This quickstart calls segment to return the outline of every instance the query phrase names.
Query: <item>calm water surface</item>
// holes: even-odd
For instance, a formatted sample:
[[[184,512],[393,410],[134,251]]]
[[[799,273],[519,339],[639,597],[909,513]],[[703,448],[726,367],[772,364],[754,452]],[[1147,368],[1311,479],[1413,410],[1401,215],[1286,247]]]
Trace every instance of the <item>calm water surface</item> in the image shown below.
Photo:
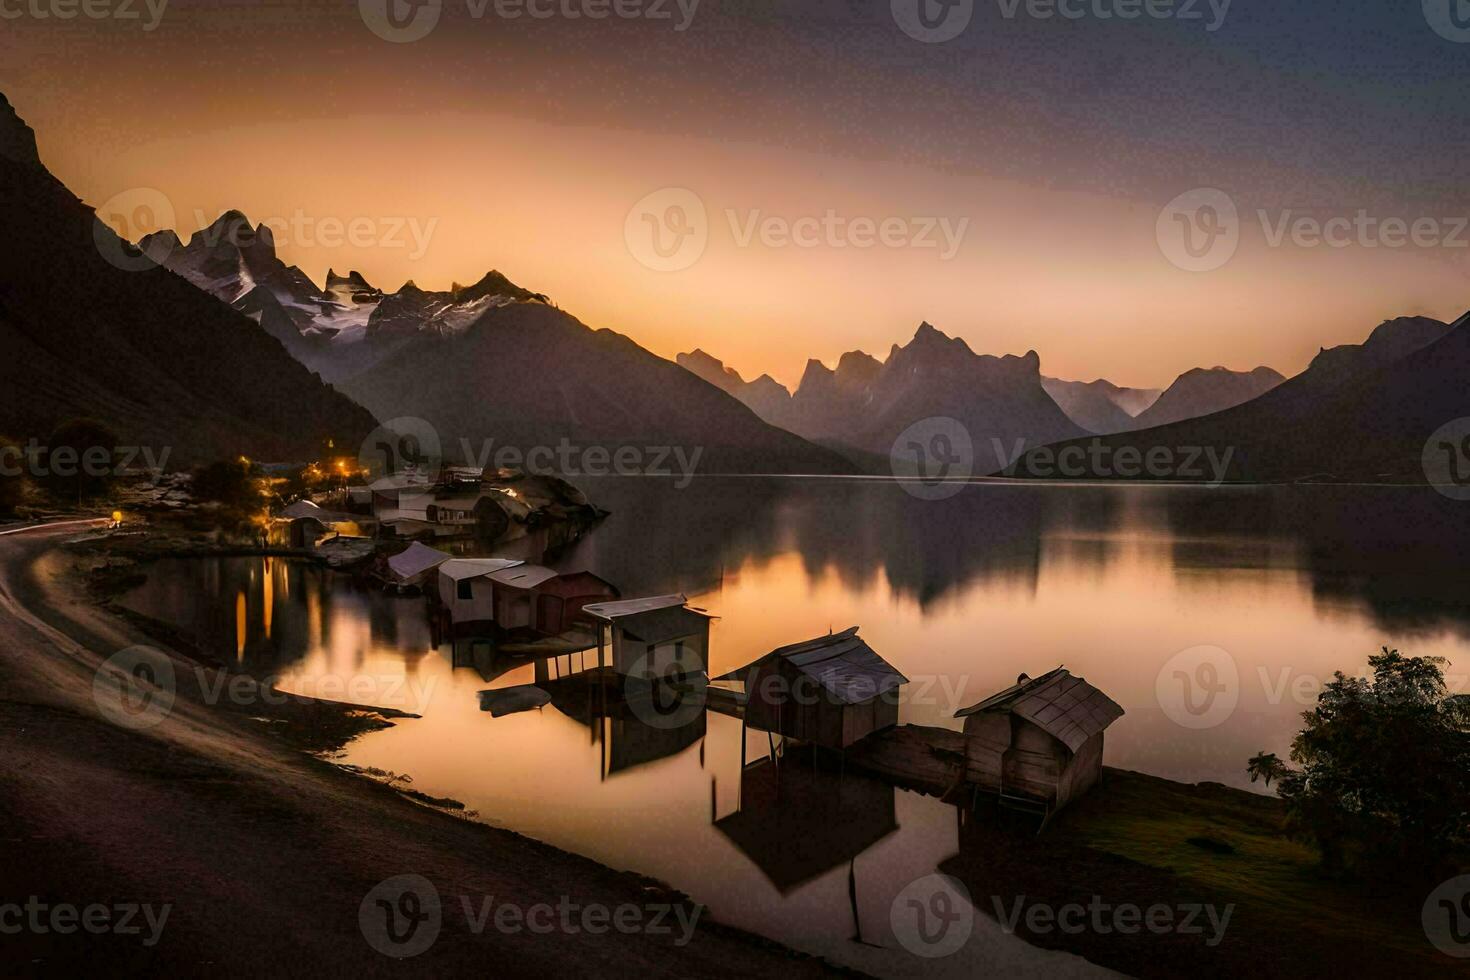
[[[1388,488],[1222,488],[977,484],[942,502],[916,499],[893,482],[709,477],[683,490],[649,479],[584,481],[591,497],[614,514],[588,537],[549,564],[597,572],[629,596],[679,591],[712,613],[711,673],[725,672],[785,643],[858,624],[869,643],[908,676],[901,720],[957,728],[953,712],[1016,680],[1063,664],[1112,696],[1128,712],[1106,735],[1106,763],[1188,781],[1212,780],[1249,788],[1244,761],[1260,749],[1286,755],[1300,716],[1335,670],[1358,672],[1382,645],[1447,658],[1453,684],[1463,690],[1470,663],[1470,578],[1464,570],[1470,511],[1429,491]],[[344,760],[412,775],[416,789],[462,800],[482,818],[603,861],[667,880],[731,923],[873,972],[890,975],[961,975],[985,968],[1040,975],[1090,975],[1094,968],[1076,959],[1042,952],[1004,935],[990,916],[977,916],[975,937],[961,954],[936,963],[909,956],[889,925],[896,893],[957,851],[956,811],[934,799],[853,779],[836,812],[812,786],[788,786],[777,806],[765,766],[741,773],[740,721],[710,712],[695,730],[671,734],[628,720],[600,719],[575,702],[496,719],[478,709],[478,690],[534,682],[531,663],[502,655],[455,668],[452,647],[434,645],[422,600],[388,598],[307,564],[256,559],[164,562],[128,602],[193,632],[200,642],[301,693],[418,711],[424,716],[353,742]],[[750,733],[746,761],[766,755],[767,738]],[[800,833],[813,842],[795,862],[785,843]]]

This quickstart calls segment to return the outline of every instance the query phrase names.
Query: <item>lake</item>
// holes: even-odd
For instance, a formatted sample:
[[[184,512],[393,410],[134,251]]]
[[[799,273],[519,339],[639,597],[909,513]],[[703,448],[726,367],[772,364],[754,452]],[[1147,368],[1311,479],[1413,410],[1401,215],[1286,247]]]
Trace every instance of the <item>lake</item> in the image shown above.
[[[1301,715],[1336,670],[1359,673],[1382,646],[1447,658],[1452,685],[1464,691],[1470,663],[1469,506],[1416,488],[1300,486],[1259,488],[975,483],[946,499],[924,500],[890,480],[709,477],[684,489],[647,477],[578,481],[612,516],[549,565],[594,571],[631,596],[680,591],[712,614],[711,674],[733,669],[780,645],[857,625],[870,645],[906,675],[901,721],[958,728],[953,712],[1029,675],[1063,665],[1113,697],[1127,712],[1106,734],[1105,763],[1184,781],[1210,780],[1250,789],[1245,760],[1261,749],[1286,757]],[[767,766],[741,771],[740,721],[714,712],[678,735],[557,705],[497,719],[478,709],[477,691],[534,681],[531,663],[502,655],[455,669],[451,645],[435,646],[422,599],[390,598],[304,562],[241,558],[163,561],[125,601],[192,634],[203,645],[299,693],[415,711],[424,715],[354,741],[342,761],[410,774],[417,790],[464,801],[481,819],[673,884],[730,923],[880,975],[969,975],[984,968],[1039,975],[1092,975],[1088,963],[1026,947],[983,914],[962,954],[935,962],[912,956],[889,922],[895,895],[956,851],[956,811],[935,799],[844,776],[836,813],[819,774],[785,787],[777,804]],[[746,734],[746,761],[767,755],[766,737]],[[803,832],[814,842],[793,859],[788,841]]]

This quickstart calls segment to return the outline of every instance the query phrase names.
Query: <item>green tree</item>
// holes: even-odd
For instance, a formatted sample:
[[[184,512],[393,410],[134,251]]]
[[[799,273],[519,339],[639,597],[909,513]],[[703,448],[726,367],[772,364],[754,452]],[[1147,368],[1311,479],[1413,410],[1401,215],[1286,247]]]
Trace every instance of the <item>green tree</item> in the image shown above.
[[[1253,783],[1262,778],[1268,788],[1272,781],[1281,778],[1287,771],[1285,766],[1276,754],[1262,752],[1251,758],[1248,762],[1248,772]]]
[[[241,458],[236,460],[215,462],[198,468],[193,472],[189,492],[199,502],[215,502],[237,510],[260,510],[263,506],[258,483],[258,474],[255,466],[247,459]]]
[[[1371,678],[1347,677],[1339,671],[1321,693],[1315,708],[1303,714],[1305,726],[1294,740],[1290,758],[1301,768],[1280,771],[1278,792],[1288,805],[1289,830],[1317,843],[1329,868],[1360,862],[1394,874],[1433,876],[1449,854],[1470,842],[1470,703],[1464,695],[1449,694],[1443,675],[1444,658],[1408,657],[1387,648],[1370,659]]]

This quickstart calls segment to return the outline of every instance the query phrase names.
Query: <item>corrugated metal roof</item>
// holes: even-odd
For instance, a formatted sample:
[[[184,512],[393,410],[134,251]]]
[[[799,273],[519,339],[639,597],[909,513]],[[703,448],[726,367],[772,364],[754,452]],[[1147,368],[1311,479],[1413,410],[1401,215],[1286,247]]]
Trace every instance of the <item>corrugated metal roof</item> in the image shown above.
[[[1013,713],[1035,724],[1064,743],[1075,752],[1090,738],[1102,731],[1125,713],[1121,706],[1081,678],[1073,676],[1065,668],[1058,668],[1037,678],[1023,681],[957,713],[955,717],[963,717],[984,711]]]
[[[618,618],[617,627],[648,644],[657,644],[703,632],[707,627],[709,616],[681,605],[649,610],[645,612]]]
[[[440,565],[440,573],[453,580],[458,581],[464,579],[482,577],[507,568],[522,564],[521,561],[502,559],[452,559]]]
[[[587,615],[610,622],[626,617],[654,610],[685,605],[687,598],[681,594],[621,600],[587,605],[583,610]]]
[[[388,564],[392,572],[401,579],[407,580],[451,560],[451,556],[415,541],[403,552],[389,559]]]
[[[310,500],[302,499],[293,503],[281,512],[282,518],[295,519],[309,517],[322,518],[325,513],[322,508]]]
[[[554,570],[536,565],[521,564],[490,573],[488,577],[498,584],[521,589],[531,589],[558,575]]]
[[[766,656],[784,658],[804,674],[812,678],[843,704],[856,704],[870,700],[907,682],[907,678],[882,658],[857,635],[858,627],[852,627],[846,631],[778,648]]]

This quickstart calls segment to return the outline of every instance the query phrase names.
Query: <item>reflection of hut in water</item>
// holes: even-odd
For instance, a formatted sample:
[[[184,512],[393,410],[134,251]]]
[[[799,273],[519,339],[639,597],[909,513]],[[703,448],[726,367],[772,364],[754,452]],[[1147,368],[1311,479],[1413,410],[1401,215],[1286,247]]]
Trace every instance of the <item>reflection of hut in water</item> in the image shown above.
[[[752,763],[742,771],[739,806],[735,812],[714,820],[714,826],[747,856],[783,895],[834,868],[846,864],[897,829],[894,788],[876,780],[802,766],[789,759],[778,762],[768,758]]]
[[[591,655],[576,654],[536,661],[535,685],[550,694],[552,705],[565,715],[589,728],[593,742],[602,744],[601,774],[604,778],[675,755],[700,741],[707,732],[707,719],[702,703],[692,704],[690,710],[674,715],[652,712],[634,696],[630,698],[620,678],[607,669],[581,669]]]
[[[865,736],[898,723],[898,690],[908,680],[875,652],[857,634],[857,626],[844,631],[776,649],[748,666],[726,677],[743,679],[746,697],[745,721],[750,727],[833,749],[845,749]]]
[[[1085,793],[1100,777],[1105,729],[1125,711],[1100,691],[1061,667],[1033,679],[1022,673],[1016,684],[956,714],[965,720],[967,779],[979,790],[995,793],[1002,804],[1036,810],[1049,815]]]

